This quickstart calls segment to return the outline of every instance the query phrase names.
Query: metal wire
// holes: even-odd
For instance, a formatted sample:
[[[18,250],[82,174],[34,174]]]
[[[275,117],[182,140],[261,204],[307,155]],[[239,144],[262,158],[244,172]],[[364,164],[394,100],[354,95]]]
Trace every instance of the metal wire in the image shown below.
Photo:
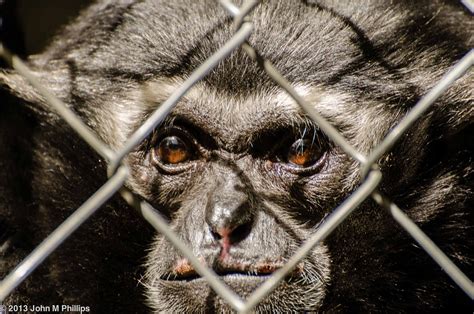
[[[253,308],[275,289],[281,281],[308,253],[314,246],[325,238],[357,208],[359,204],[371,196],[379,205],[390,211],[394,218],[446,272],[452,279],[470,298],[474,298],[474,287],[472,282],[420,229],[398,206],[376,190],[383,176],[377,166],[378,159],[390,150],[393,145],[422,114],[451,86],[453,82],[467,72],[474,63],[473,49],[450,70],[387,135],[383,141],[366,157],[349,144],[347,140],[305,100],[268,60],[263,59],[247,40],[254,30],[248,15],[259,2],[255,0],[245,1],[240,9],[229,0],[218,0],[234,19],[235,35],[220,49],[191,74],[189,78],[135,131],[120,150],[116,152],[106,145],[61,101],[46,89],[22,61],[7,51],[0,42],[0,55],[40,93],[44,98],[58,113],[109,165],[108,171],[109,180],[53,232],[27,257],[9,274],[0,283],[0,301],[2,301],[103,204],[118,191],[129,204],[141,212],[143,216],[155,229],[166,237],[190,262],[199,274],[206,279],[211,287],[239,313],[251,312]],[[306,112],[334,143],[338,145],[350,156],[359,162],[364,181],[319,227],[311,238],[307,240],[282,268],[277,271],[249,296],[247,300],[243,300],[231,289],[224,284],[212,270],[201,264],[179,237],[167,224],[157,210],[123,186],[129,174],[128,168],[123,160],[131,150],[143,141],[161,122],[183,96],[219,63],[240,47],[270,75]]]
[[[7,277],[3,279],[0,285],[0,300],[4,300],[13,289],[15,288],[55,250],[76,230],[104,203],[116,193],[123,185],[128,175],[128,170],[124,167],[119,169],[114,176],[113,176],[95,193],[80,207],[57,228],[20,263]]]

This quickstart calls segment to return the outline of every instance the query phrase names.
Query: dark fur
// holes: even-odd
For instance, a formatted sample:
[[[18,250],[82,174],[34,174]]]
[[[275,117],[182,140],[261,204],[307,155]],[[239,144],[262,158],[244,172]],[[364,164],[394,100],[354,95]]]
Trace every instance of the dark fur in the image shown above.
[[[244,208],[236,223],[250,226],[232,247],[231,257],[236,264],[273,260],[285,261],[331,210],[345,199],[359,184],[358,164],[316,131],[327,153],[323,166],[311,173],[297,174],[269,153],[283,135],[295,129],[298,136],[311,122],[242,51],[235,51],[181,101],[162,127],[179,126],[194,135],[204,152],[178,174],[165,173],[148,161],[153,137],[126,158],[134,171],[127,185],[165,214],[193,251],[217,269],[220,246],[209,232],[206,217],[217,204],[233,207],[231,200],[241,198]],[[390,5],[385,1],[324,1],[265,1],[250,15],[256,29],[249,42],[297,86],[311,86],[305,96],[353,145],[366,155],[455,62],[473,46],[472,16],[456,1],[398,1]],[[183,79],[232,36],[232,20],[215,1],[99,1],[68,26],[43,54],[28,59],[37,76],[113,148],[119,148],[125,140]],[[305,260],[302,281],[286,280],[257,310],[351,312],[395,312],[472,311],[472,302],[386,212],[369,199]],[[80,304],[90,306],[94,312],[144,312],[148,306],[157,311],[225,311],[230,309],[199,279],[188,283],[159,280],[179,258],[179,253],[158,235],[152,243],[153,229],[117,196],[88,221],[6,300],[11,304]],[[0,73],[1,90],[0,125],[0,238],[2,242],[0,272],[3,276],[106,181],[105,164],[49,107],[23,79],[13,72]],[[384,174],[381,190],[397,203],[471,279],[473,275],[472,158],[473,84],[472,75],[466,75],[452,86],[380,162]],[[248,295],[256,283],[226,278],[225,282],[241,295]]]

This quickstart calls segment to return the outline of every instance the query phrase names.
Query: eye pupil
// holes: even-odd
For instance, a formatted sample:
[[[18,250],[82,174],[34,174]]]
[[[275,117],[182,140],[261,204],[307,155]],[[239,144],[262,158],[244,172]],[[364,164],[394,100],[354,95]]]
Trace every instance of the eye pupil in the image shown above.
[[[161,141],[155,151],[156,151],[157,156],[162,162],[170,164],[175,164],[187,161],[190,155],[188,147],[183,140],[176,136],[168,136]]]
[[[311,165],[315,163],[321,157],[321,153],[317,146],[311,141],[307,139],[299,139],[292,144],[289,150],[288,155],[288,161],[293,164],[300,167],[306,167]]]

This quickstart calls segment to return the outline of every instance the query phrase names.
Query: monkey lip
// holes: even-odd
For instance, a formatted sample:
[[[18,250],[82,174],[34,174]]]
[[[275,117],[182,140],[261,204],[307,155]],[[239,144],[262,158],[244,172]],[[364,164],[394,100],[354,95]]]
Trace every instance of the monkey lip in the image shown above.
[[[284,262],[260,262],[252,263],[248,262],[238,263],[229,263],[224,261],[220,261],[213,268],[214,272],[220,277],[236,279],[257,278],[267,278],[284,265]],[[171,281],[190,281],[200,279],[202,278],[187,260],[181,260],[177,265],[172,272],[164,274],[161,278],[162,280]],[[290,274],[291,277],[299,277],[303,271],[303,263],[300,263]]]
[[[227,271],[229,272],[215,272],[220,277],[231,279],[249,279],[254,278],[256,279],[261,278],[261,279],[269,277],[272,273],[261,274],[257,273],[257,274],[253,273],[245,272]],[[199,280],[206,280],[197,273],[196,274],[187,276],[177,276],[174,274],[167,274],[161,277],[162,280],[169,281],[178,281],[187,282]]]

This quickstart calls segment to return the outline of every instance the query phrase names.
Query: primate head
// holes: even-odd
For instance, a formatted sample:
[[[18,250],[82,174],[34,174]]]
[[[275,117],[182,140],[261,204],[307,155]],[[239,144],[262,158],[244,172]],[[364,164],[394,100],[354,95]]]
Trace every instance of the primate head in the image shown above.
[[[238,48],[185,94],[157,128],[124,159],[131,170],[126,186],[160,212],[192,252],[238,295],[245,298],[286,263],[327,218],[364,180],[359,163],[330,139],[307,114],[263,69],[262,59],[270,61],[314,109],[340,132],[354,148],[366,157],[429,90],[473,45],[471,16],[461,4],[449,1],[352,2],[350,1],[261,1],[247,17],[254,27],[248,42],[260,55],[258,62]],[[53,41],[43,54],[29,57],[28,64],[42,83],[74,111],[111,149],[119,150],[128,138],[193,72],[232,37],[236,30],[231,15],[216,1],[105,1],[99,1],[84,12]],[[8,304],[78,304],[90,306],[92,311],[119,310],[135,312],[229,312],[233,309],[215,292],[182,254],[117,196],[108,202],[7,299]],[[368,198],[301,262],[254,310],[258,312],[395,312],[468,310],[472,301],[413,240],[385,209]],[[1,71],[0,164],[6,171],[0,180],[0,223],[6,227],[0,248],[0,273],[7,274],[17,263],[107,180],[106,164],[53,110],[47,101],[16,72]],[[472,165],[473,75],[462,76],[378,162],[383,178],[378,189],[391,199],[472,279],[473,273]]]

